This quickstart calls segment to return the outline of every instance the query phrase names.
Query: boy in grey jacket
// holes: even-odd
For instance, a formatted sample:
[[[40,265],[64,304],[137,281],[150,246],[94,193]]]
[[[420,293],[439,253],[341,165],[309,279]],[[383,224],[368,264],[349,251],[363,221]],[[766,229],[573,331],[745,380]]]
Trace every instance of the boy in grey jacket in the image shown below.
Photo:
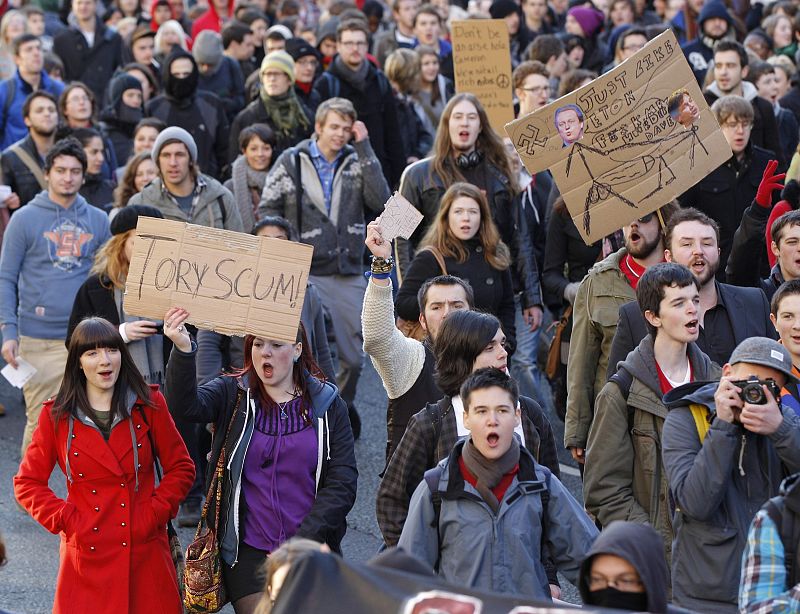
[[[576,583],[580,567],[598,532],[581,507],[550,471],[538,464],[513,434],[520,420],[517,385],[499,369],[478,369],[466,379],[460,391],[464,406],[464,424],[471,432],[470,437],[457,443],[449,457],[427,473],[413,495],[408,516],[398,545],[432,566],[448,582],[469,587],[550,600],[550,589],[542,561],[545,548],[559,569],[571,583]]]

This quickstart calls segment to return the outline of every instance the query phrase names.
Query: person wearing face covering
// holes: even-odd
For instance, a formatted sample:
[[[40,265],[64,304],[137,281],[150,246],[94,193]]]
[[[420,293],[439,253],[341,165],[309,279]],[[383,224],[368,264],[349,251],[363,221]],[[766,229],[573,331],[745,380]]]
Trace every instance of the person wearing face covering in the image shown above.
[[[241,68],[238,62],[232,58],[224,55],[223,43],[219,33],[209,30],[205,30],[199,34],[192,47],[192,54],[197,63],[200,74],[198,86],[198,90],[211,92],[217,95],[222,102],[229,122],[233,120],[238,112],[245,107],[244,89],[244,79]]]
[[[134,131],[138,123],[144,116],[142,100],[143,94],[141,83],[138,79],[127,73],[120,73],[111,82],[109,92],[110,104],[100,113],[101,129],[107,140],[111,142],[117,160],[121,162],[127,161],[133,150],[133,141]]]
[[[196,61],[190,53],[176,46],[165,59],[162,74],[164,93],[149,101],[146,106],[146,115],[160,119],[168,125],[182,128],[191,134],[197,147],[197,163],[202,172],[216,179],[222,177],[222,170],[227,163],[227,149],[229,126],[224,106],[219,97],[212,93],[198,89],[200,74]]]
[[[605,527],[593,544],[580,568],[578,586],[583,601],[586,606],[596,606],[638,612],[644,611],[658,614],[687,612],[682,609],[668,604],[669,578],[662,539],[653,527],[647,524],[624,521],[615,521]]]

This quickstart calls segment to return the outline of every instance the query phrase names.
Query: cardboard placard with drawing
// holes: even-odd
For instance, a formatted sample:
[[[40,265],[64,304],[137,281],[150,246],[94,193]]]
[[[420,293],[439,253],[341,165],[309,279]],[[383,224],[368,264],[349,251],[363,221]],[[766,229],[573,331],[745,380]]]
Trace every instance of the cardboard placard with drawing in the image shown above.
[[[628,60],[579,89],[528,115],[506,125],[506,130],[522,161],[531,173],[550,169],[576,226],[585,242],[590,244],[636,219],[656,210],[685,191],[731,157],[732,152],[704,98],[673,33],[668,30],[655,38]]]
[[[247,334],[294,343],[302,309],[313,251],[312,246],[173,221],[139,216],[135,243],[126,284],[125,311],[130,314],[159,320],[170,307],[179,306],[191,312],[189,323],[225,334],[242,336]]]

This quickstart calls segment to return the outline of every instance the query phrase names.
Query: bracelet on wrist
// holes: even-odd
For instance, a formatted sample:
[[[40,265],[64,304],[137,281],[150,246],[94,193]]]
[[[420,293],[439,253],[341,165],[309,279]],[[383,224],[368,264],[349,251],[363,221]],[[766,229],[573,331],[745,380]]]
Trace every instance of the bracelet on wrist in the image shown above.
[[[391,272],[378,273],[370,271],[366,271],[363,275],[367,278],[373,277],[373,278],[382,280],[391,278]]]

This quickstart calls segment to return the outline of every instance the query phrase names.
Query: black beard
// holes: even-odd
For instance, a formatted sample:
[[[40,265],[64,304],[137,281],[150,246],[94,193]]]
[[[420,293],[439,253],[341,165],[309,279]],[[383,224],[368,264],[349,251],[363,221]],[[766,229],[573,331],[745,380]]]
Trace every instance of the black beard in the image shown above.
[[[35,134],[40,137],[48,138],[53,137],[56,132],[56,126],[48,132],[44,132],[34,127],[30,127],[30,132]]]
[[[651,241],[643,243],[640,248],[632,248],[630,245],[628,240],[625,241],[625,247],[631,257],[639,259],[646,259],[658,248],[661,243],[661,236],[657,234],[656,238]],[[639,233],[642,237],[644,236],[640,233]]]

